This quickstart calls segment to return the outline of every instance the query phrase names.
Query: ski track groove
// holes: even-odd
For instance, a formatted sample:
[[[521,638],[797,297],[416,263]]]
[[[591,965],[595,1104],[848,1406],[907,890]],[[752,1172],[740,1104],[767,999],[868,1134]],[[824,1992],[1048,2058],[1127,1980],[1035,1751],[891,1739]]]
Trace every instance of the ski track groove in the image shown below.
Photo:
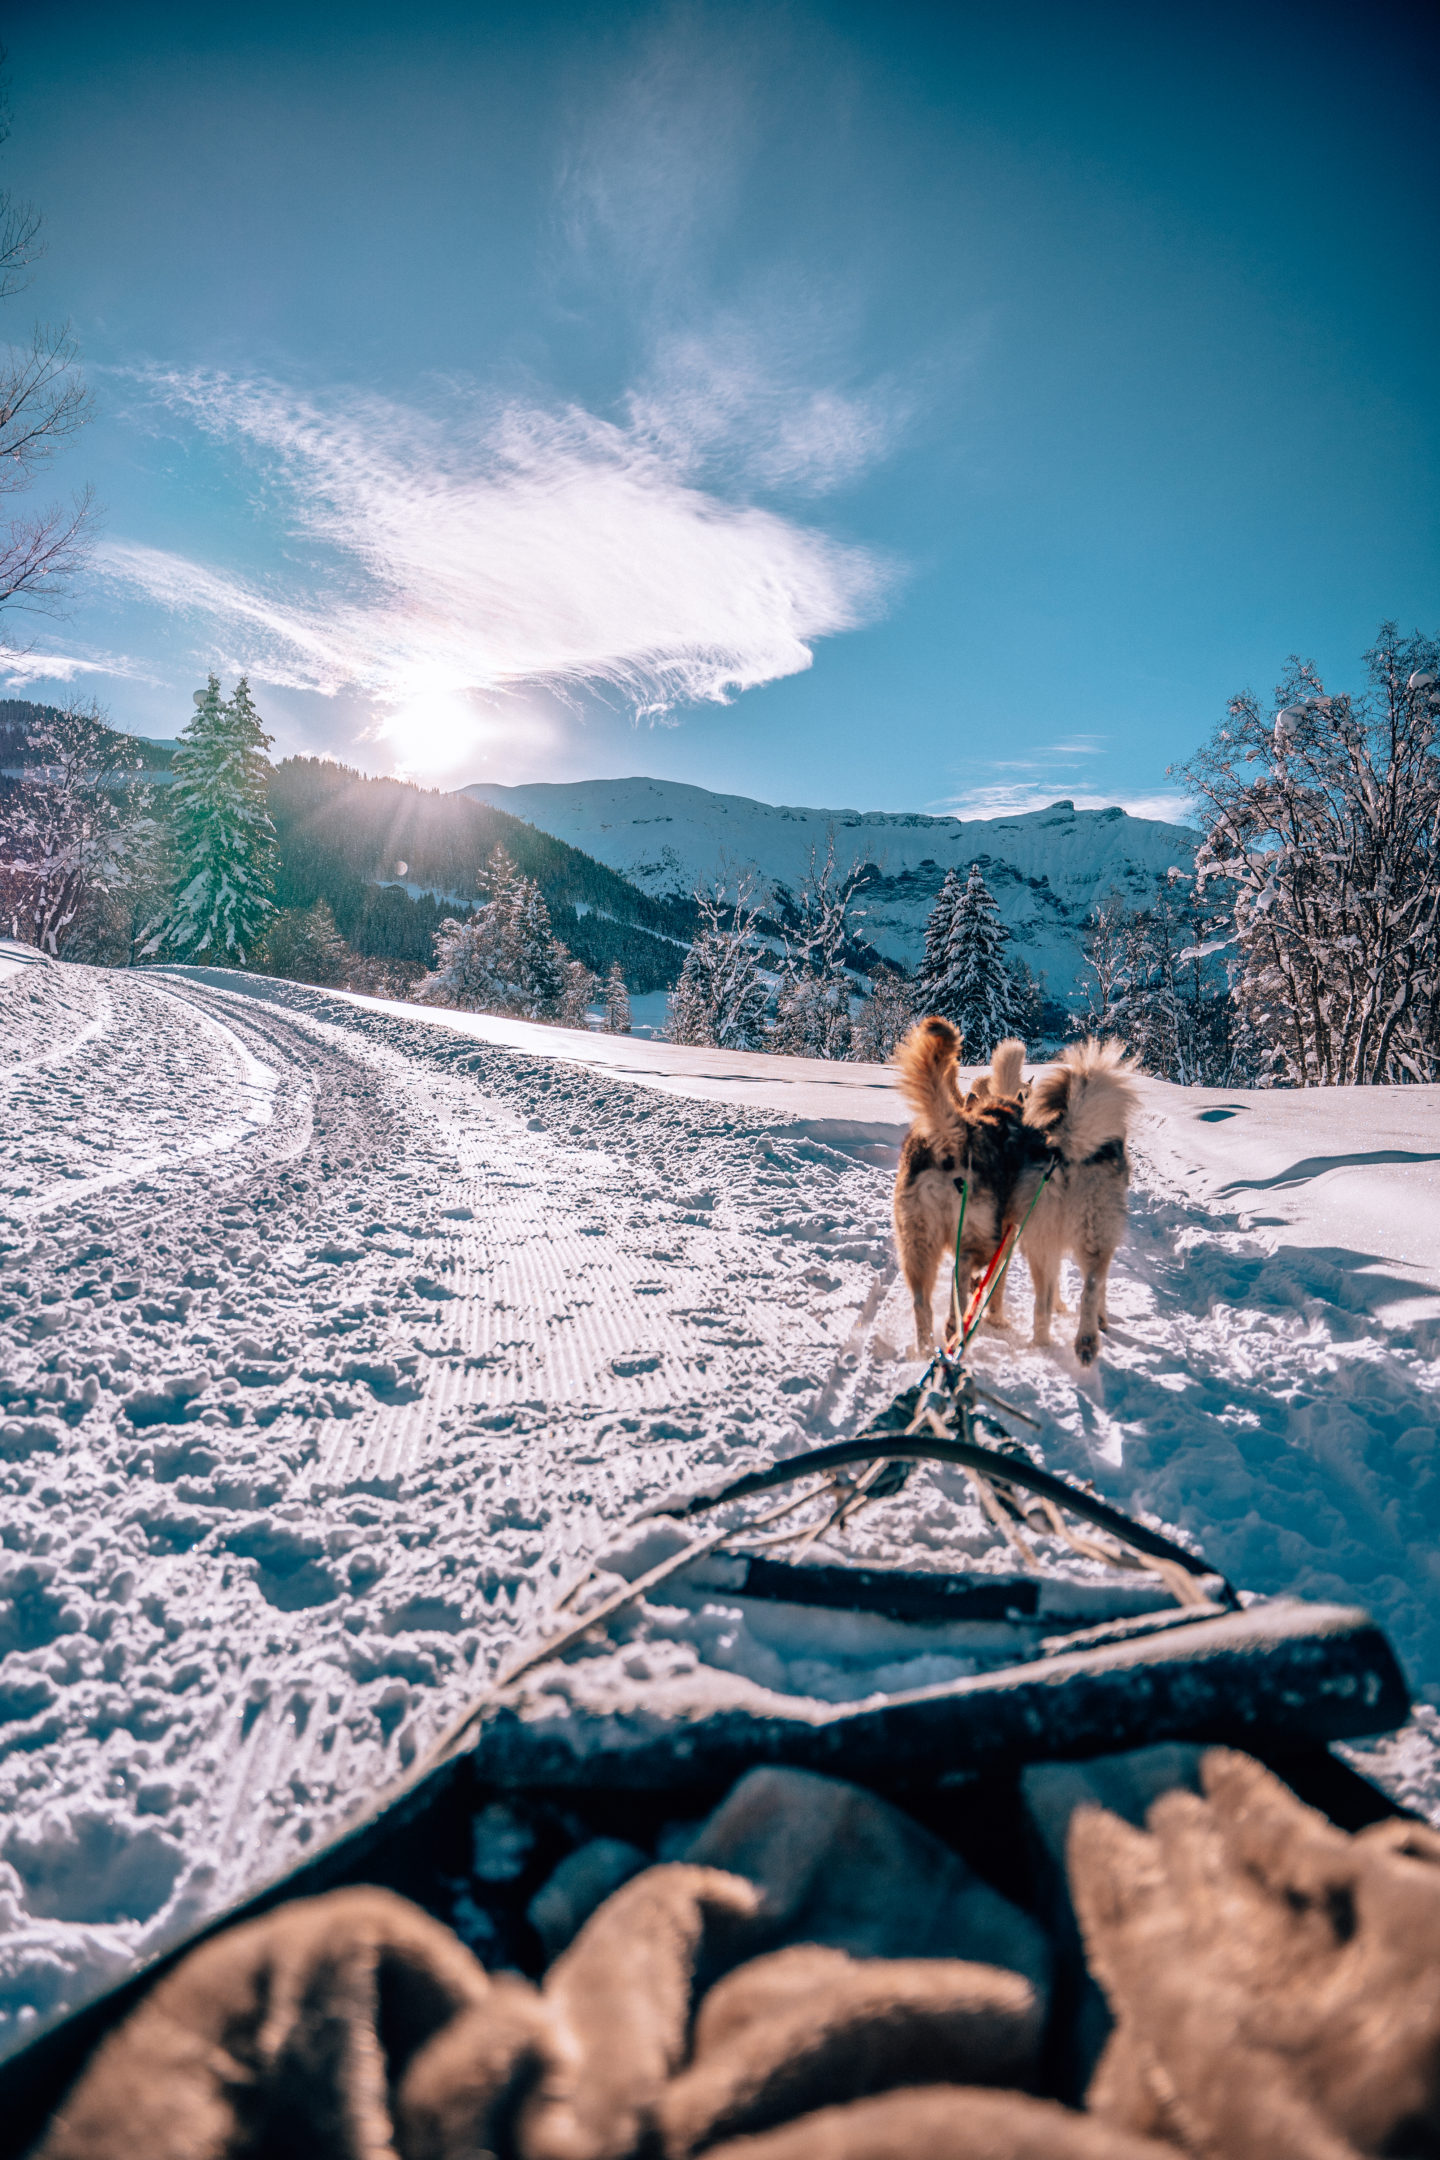
[[[281,985],[191,971],[121,974],[46,965],[0,982],[0,1019],[19,1060],[0,1069],[0,1328],[0,1529],[0,2046],[295,1857],[413,1763],[614,1529],[652,1498],[853,1428],[907,1381],[908,1301],[889,1252],[889,1175],[766,1115],[684,1098]],[[1017,1268],[1011,1334],[983,1333],[977,1368],[1043,1423],[1045,1459],[1192,1537],[1247,1588],[1362,1599],[1382,1615],[1415,1680],[1440,1682],[1440,1488],[1434,1457],[1439,1366],[1424,1327],[1381,1329],[1353,1274],[1209,1215],[1142,1165],[1129,1238],[1114,1274],[1114,1332],[1096,1371],[1027,1347],[1029,1293]],[[879,1563],[992,1544],[961,1474],[938,1469],[856,1523],[850,1549]],[[1425,1709],[1399,1739],[1356,1759],[1433,1806],[1435,1716]],[[636,1624],[661,1635],[676,1617],[661,1608]]]

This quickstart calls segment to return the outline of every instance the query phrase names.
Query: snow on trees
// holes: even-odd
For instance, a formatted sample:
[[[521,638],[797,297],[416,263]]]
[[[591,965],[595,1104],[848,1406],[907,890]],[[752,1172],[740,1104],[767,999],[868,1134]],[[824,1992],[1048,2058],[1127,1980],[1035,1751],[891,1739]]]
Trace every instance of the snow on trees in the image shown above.
[[[26,733],[23,766],[18,778],[0,782],[0,911],[13,937],[58,956],[88,900],[111,891],[139,870],[153,836],[149,791],[140,782],[143,764],[138,744],[108,727],[97,704],[45,710]]]
[[[836,872],[833,831],[822,862],[811,850],[809,870],[796,897],[783,887],[775,888],[785,947],[770,1047],[785,1053],[823,1059],[847,1059],[852,1051],[852,980],[844,965],[844,955],[853,935],[849,909],[862,873],[857,865],[843,875]]]
[[[288,908],[272,917],[254,962],[261,971],[296,982],[348,987],[356,956],[338,931],[330,905],[321,897],[310,909]]]
[[[696,890],[699,923],[670,1004],[667,1038],[676,1043],[739,1049],[762,1048],[767,1027],[768,988],[762,972],[764,950],[758,938],[754,875],[748,873],[739,878],[733,905],[726,899],[727,881],[723,876],[711,887]]]
[[[588,969],[583,969],[584,982],[570,971],[582,967],[553,936],[548,907],[536,882],[520,873],[503,845],[495,846],[481,879],[482,905],[467,919],[446,918],[435,932],[436,966],[413,990],[419,1001],[540,1020],[552,1020],[578,1009],[580,1017],[566,1022],[584,1026],[584,1012],[598,985]]]
[[[853,1022],[851,1055],[857,1062],[886,1063],[915,1016],[914,989],[901,975],[878,969],[872,976],[870,994],[862,1002]]]
[[[630,1034],[632,1025],[632,1017],[628,989],[618,960],[612,962],[605,981],[603,991],[606,1015],[606,1031],[617,1034]]]
[[[277,845],[267,806],[270,738],[253,706],[247,680],[242,676],[229,703],[221,701],[219,681],[212,673],[205,691],[196,694],[196,709],[173,760],[167,808],[175,877],[169,903],[147,950],[244,966],[257,947],[272,915]]]
[[[1115,889],[1093,909],[1083,932],[1087,963],[1079,984],[1085,1002],[1070,1018],[1072,1033],[1119,1036],[1148,1072],[1183,1085],[1243,1085],[1252,1076],[1244,1030],[1230,996],[1226,974],[1214,957],[1227,938],[1215,939],[1216,920],[1192,878],[1176,870],[1158,881],[1150,904],[1137,907]]]
[[[560,1025],[583,1029],[588,1026],[589,1009],[601,993],[600,979],[584,962],[568,954],[561,944],[557,949],[564,956],[561,969],[562,982],[554,1016]]]
[[[954,868],[946,874],[927,925],[925,955],[915,991],[918,1011],[938,1014],[953,1021],[963,1036],[966,1058],[975,1063],[988,1058],[996,1043],[1025,1023],[1030,1001],[1006,964],[1004,954],[1010,935],[977,862],[972,865],[963,887]]]
[[[1419,635],[1404,639],[1386,622],[1364,660],[1369,687],[1358,697],[1327,693],[1314,665],[1292,656],[1278,690],[1273,720],[1248,691],[1230,701],[1228,721],[1182,773],[1203,806],[1207,831],[1196,863],[1202,884],[1219,879],[1231,898],[1235,954],[1234,987],[1244,1023],[1264,1047],[1273,1078],[1290,1085],[1339,1085],[1440,1079],[1440,762],[1435,749],[1440,700],[1440,644]]]

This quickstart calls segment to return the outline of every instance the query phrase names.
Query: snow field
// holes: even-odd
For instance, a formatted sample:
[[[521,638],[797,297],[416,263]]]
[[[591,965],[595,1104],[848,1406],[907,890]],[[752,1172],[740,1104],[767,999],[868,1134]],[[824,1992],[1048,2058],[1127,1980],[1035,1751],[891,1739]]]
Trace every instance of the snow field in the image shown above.
[[[813,1422],[862,1411],[874,1376],[845,1347],[886,1266],[882,1171],[761,1120],[669,1097],[279,985],[273,1002],[170,976],[42,967],[7,985],[3,1315],[0,1849],[0,2006],[13,2036],[284,1861],[415,1760],[594,1546],[642,1501],[751,1453],[800,1444]],[[257,1067],[270,1074],[268,1121],[236,1114]]]
[[[889,1258],[890,1150],[905,1122],[882,1071],[672,1048],[350,998],[232,975],[30,965],[0,977],[0,1207],[0,2014],[7,2043],[289,1859],[413,1763],[580,1568],[649,1499],[845,1431],[910,1380],[908,1299]],[[1305,1135],[1336,1109],[1321,1098],[1211,1097],[1151,1085],[1102,1363],[1082,1376],[1066,1348],[1030,1350],[1028,1282],[1016,1267],[1010,1333],[982,1333],[979,1371],[1042,1421],[1045,1459],[1190,1536],[1245,1588],[1359,1599],[1384,1620],[1416,1684],[1438,1689],[1435,1286],[1410,1253],[1406,1211],[1424,1203],[1430,1090],[1375,1091],[1393,1125],[1361,1157]],[[836,1700],[971,1669],[958,1641],[902,1642],[881,1624],[748,1617],[719,1586],[664,1590],[616,1630],[616,1659],[636,1682],[706,1667]],[[899,1501],[859,1517],[847,1549],[874,1560],[1011,1566],[957,1473],[923,1471]],[[1440,1817],[1435,1713],[1425,1710],[1364,1764]],[[1336,1235],[1358,1178],[1389,1238],[1352,1251]]]

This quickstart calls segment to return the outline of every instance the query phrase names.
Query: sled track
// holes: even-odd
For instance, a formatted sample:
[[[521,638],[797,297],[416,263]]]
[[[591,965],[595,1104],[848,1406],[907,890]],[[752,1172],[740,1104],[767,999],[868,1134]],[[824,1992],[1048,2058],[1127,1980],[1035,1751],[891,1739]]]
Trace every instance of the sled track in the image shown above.
[[[819,1404],[878,1401],[891,1379],[847,1345],[888,1256],[875,1231],[884,1175],[821,1149],[787,1152],[782,1123],[738,1134],[726,1114],[357,1013],[311,993],[253,997],[180,976],[43,968],[9,994],[21,1053],[5,1076],[23,1140],[8,1168],[0,1313],[17,1351],[5,1364],[0,1479],[8,1493],[0,1805],[17,1924],[0,1953],[0,2003],[44,2011],[111,1967],[276,1866],[413,1762],[601,1535],[646,1499],[746,1454],[805,1443]]]

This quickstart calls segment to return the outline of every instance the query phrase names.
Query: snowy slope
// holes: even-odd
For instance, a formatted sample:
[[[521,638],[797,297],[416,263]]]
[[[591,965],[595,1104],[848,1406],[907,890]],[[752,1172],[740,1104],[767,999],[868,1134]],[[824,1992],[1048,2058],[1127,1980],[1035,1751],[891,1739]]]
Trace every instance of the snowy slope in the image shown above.
[[[767,888],[777,880],[796,889],[815,849],[822,857],[832,831],[840,867],[873,864],[880,875],[865,893],[863,933],[881,952],[913,966],[923,948],[923,926],[946,870],[980,861],[1017,946],[1034,973],[1045,972],[1051,996],[1066,997],[1081,963],[1078,927],[1093,904],[1114,887],[1139,900],[1151,894],[1156,874],[1192,863],[1198,837],[1188,829],[1133,817],[1118,808],[1078,812],[1067,802],[1011,817],[971,821],[917,814],[774,806],[671,781],[635,778],[506,787],[481,783],[463,790],[581,848],[654,895],[687,894],[725,868],[757,868]]]
[[[39,962],[0,972],[0,1493],[0,2013],[9,2040],[289,1859],[416,1759],[587,1555],[644,1500],[845,1429],[908,1379],[906,1302],[889,1257],[888,1188],[901,1117],[885,1072],[628,1042],[346,997],[217,972],[108,973]],[[1066,1350],[1029,1350],[1022,1282],[1013,1334],[983,1340],[979,1366],[1041,1420],[1046,1459],[1184,1530],[1249,1588],[1359,1598],[1386,1621],[1415,1681],[1440,1700],[1437,1258],[1426,1224],[1437,1214],[1436,1090],[1379,1091],[1354,1107],[1334,1097],[1211,1097],[1150,1088],[1139,1177],[1102,1365],[1083,1376]],[[628,1659],[705,1658],[838,1699],[915,1677],[889,1638],[798,1664],[718,1607],[675,1600],[637,1614]],[[856,1550],[919,1565],[995,1545],[959,1475],[939,1470],[860,1522]],[[1403,1791],[1437,1805],[1432,1715],[1370,1758]],[[924,1661],[926,1678],[958,1668],[942,1647]]]

